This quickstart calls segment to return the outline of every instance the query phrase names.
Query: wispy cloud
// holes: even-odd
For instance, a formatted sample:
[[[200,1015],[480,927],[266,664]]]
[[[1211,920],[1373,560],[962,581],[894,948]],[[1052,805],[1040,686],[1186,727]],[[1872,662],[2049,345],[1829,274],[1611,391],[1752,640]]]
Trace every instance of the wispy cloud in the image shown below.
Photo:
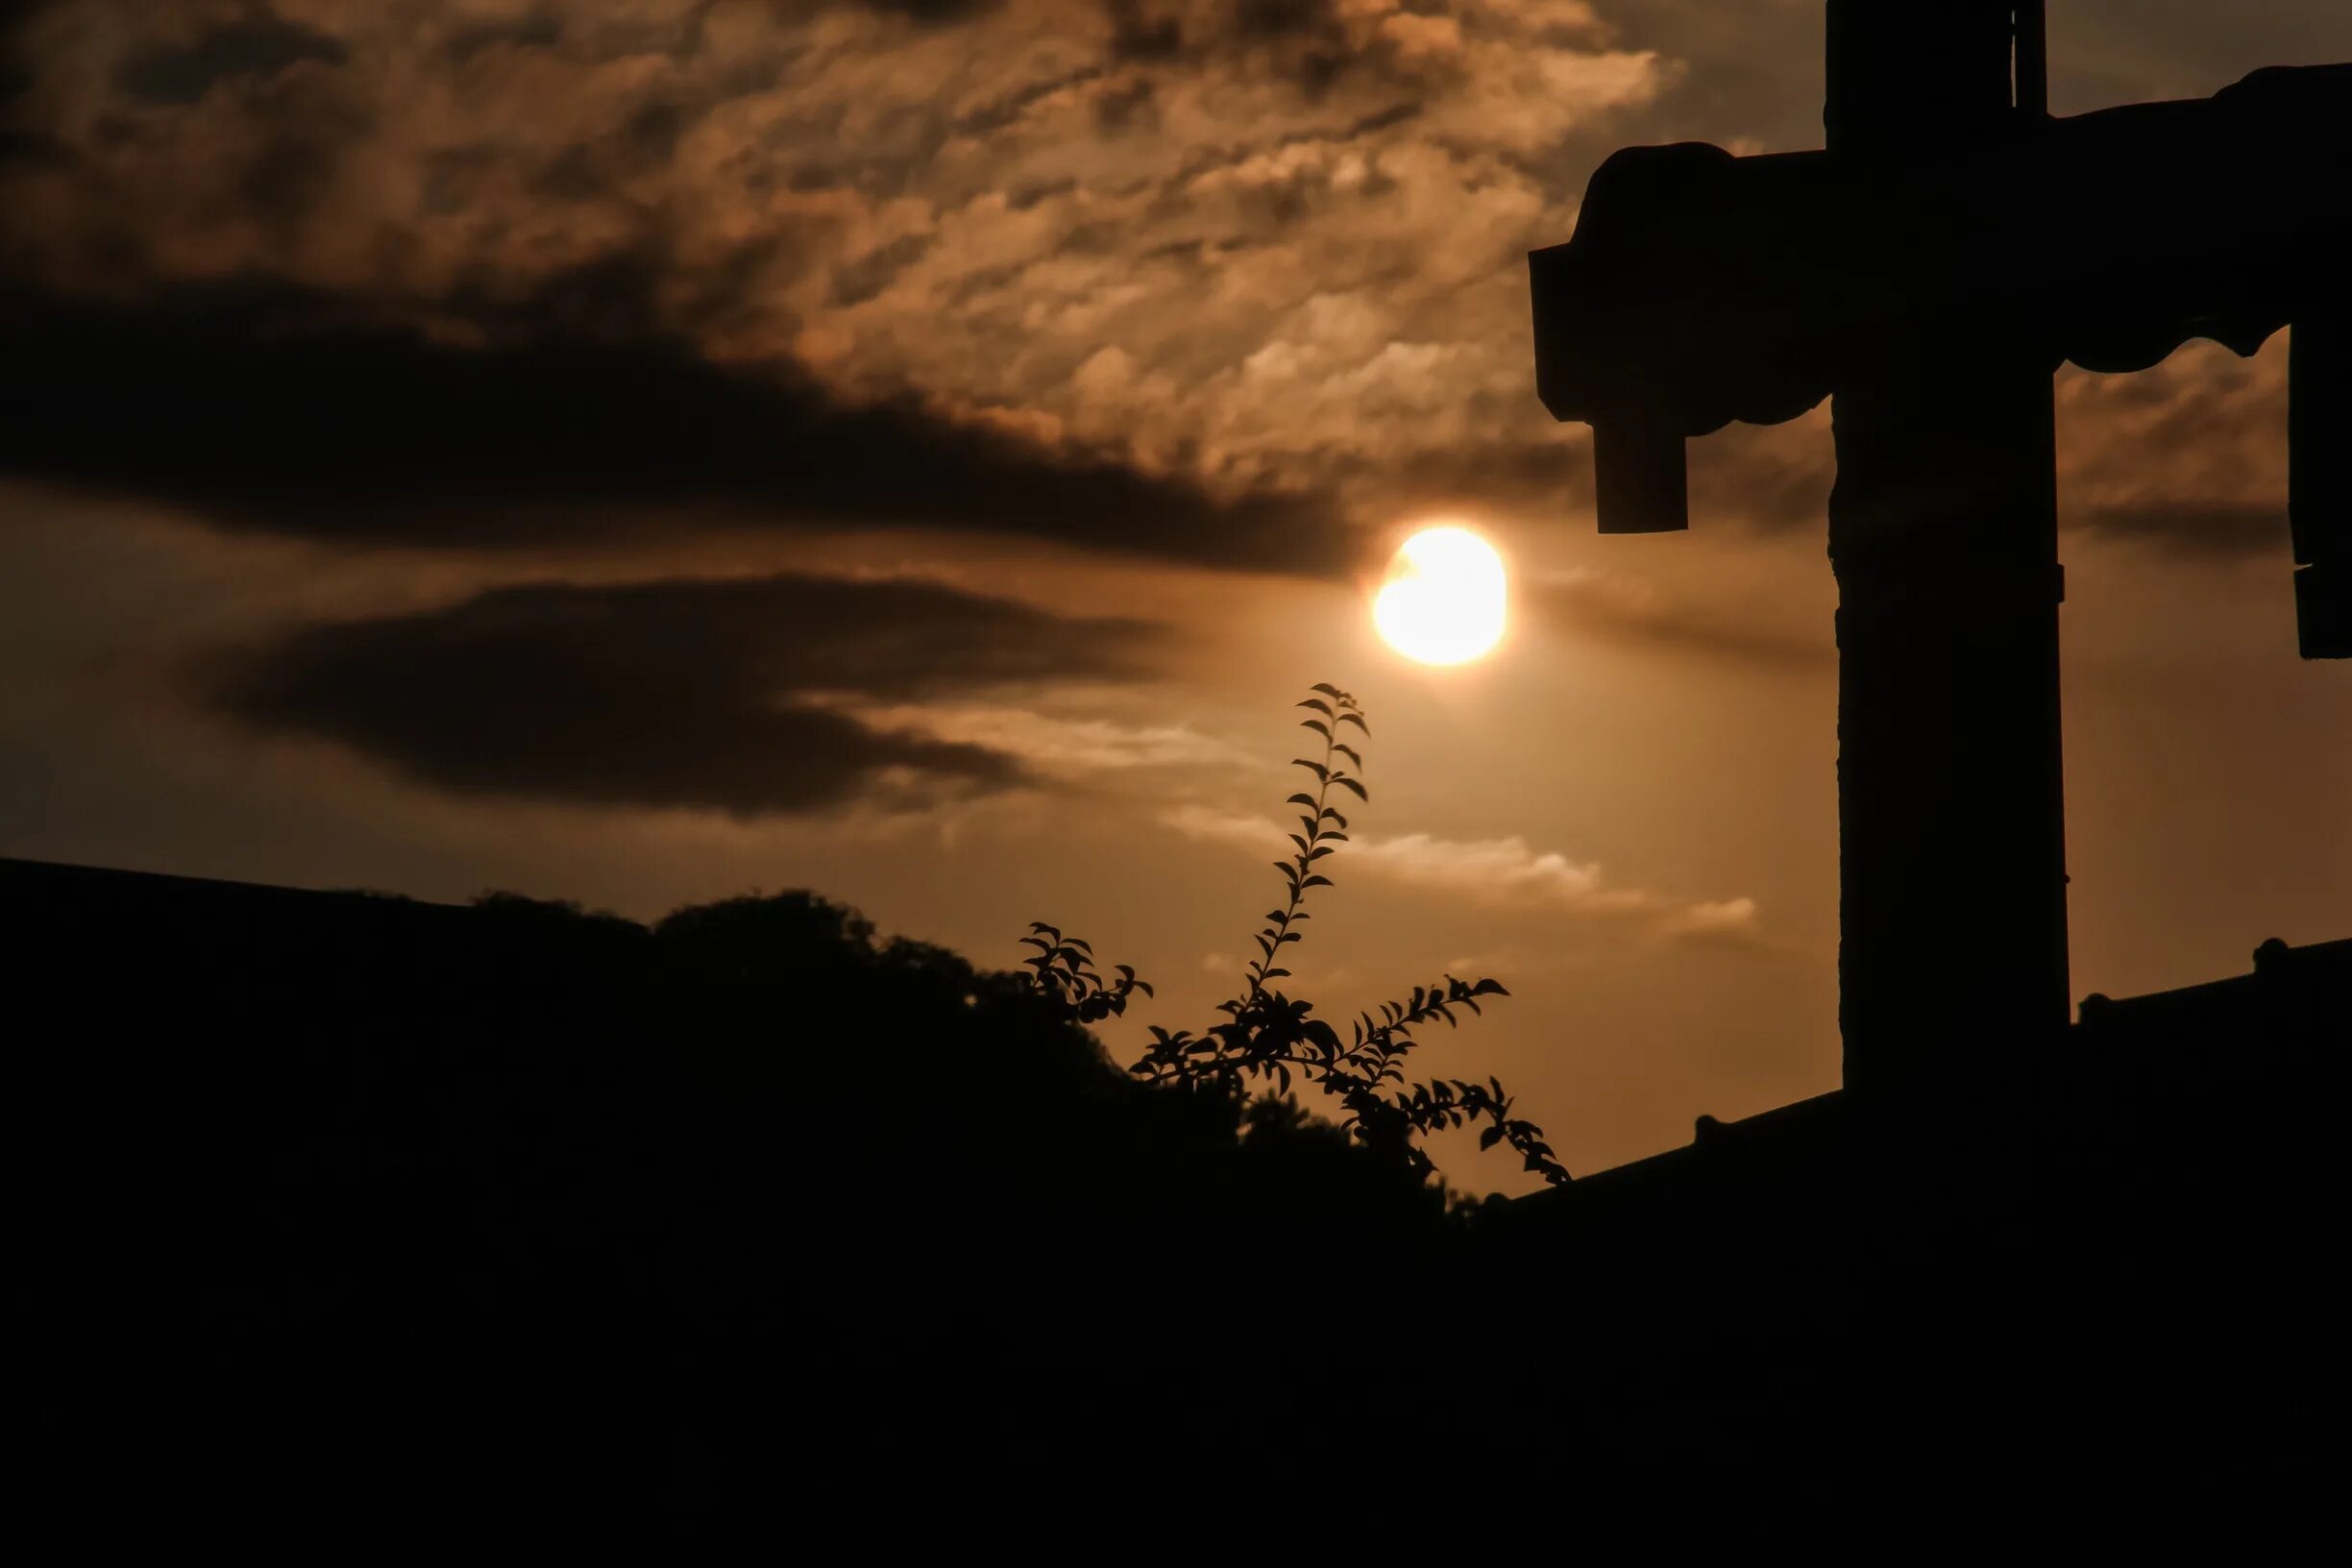
[[[1664,926],[1669,935],[1699,940],[1747,941],[1754,936],[1758,921],[1758,906],[1752,897],[1740,896],[1723,900],[1696,902],[1685,906],[1669,918]]]
[[[870,729],[986,749],[1018,758],[1042,774],[1074,774],[1159,768],[1212,767],[1229,769],[1253,767],[1256,761],[1232,744],[1185,725],[1129,726],[1099,719],[1061,717],[1021,707],[968,703],[934,703],[849,707],[845,711]]]
[[[1610,885],[1599,864],[1577,861],[1558,851],[1537,849],[1520,836],[1482,840],[1453,840],[1419,833],[1384,838],[1358,834],[1344,848],[1335,873],[1355,870],[1390,883],[1485,906],[1559,913],[1580,918],[1619,920],[1667,938],[1722,941],[1751,940],[1758,927],[1759,912],[1754,899],[1744,896],[1709,901],[1682,901],[1651,890]],[[1277,857],[1290,851],[1286,831],[1272,820],[1190,803],[1164,812],[1162,823],[1188,838]]]

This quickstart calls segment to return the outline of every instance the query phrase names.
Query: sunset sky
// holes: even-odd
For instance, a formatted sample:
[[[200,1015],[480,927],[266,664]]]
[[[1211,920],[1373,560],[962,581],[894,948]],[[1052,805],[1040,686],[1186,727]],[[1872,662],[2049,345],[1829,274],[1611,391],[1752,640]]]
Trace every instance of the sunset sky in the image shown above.
[[[1501,1073],[1577,1173],[1686,1141],[1694,1115],[1742,1116],[1836,1085],[1835,671],[1824,510],[1831,471],[1826,413],[1693,442],[1689,534],[1599,538],[1582,427],[1555,425],[1533,397],[1525,252],[1568,238],[1594,164],[1623,144],[1704,138],[1746,153],[1820,144],[1821,0],[282,0],[0,6],[0,854],[452,899],[501,887],[652,917],[688,900],[805,885],[986,963],[1011,964],[1027,920],[1055,919],[1160,985],[1160,1003],[1108,1035],[1125,1057],[1142,1020],[1198,1028],[1237,984],[1274,875],[1303,688],[1329,679],[1363,701],[1371,795],[1292,968],[1326,1013],[1353,1012],[1446,970],[1499,977],[1514,994],[1445,1048],[1464,1074]],[[2243,971],[2258,941],[2352,937],[2352,668],[2296,660],[2284,512],[2285,337],[2249,361],[2199,343],[2138,378],[2059,377],[2074,992],[2123,994]],[[2352,9],[2338,0],[2052,0],[2053,109],[2208,93],[2260,65],[2352,61]],[[1413,664],[1375,633],[1369,598],[1402,538],[1440,522],[1482,530],[1509,563],[1509,628],[1493,653],[1451,669]],[[1507,1164],[1438,1145],[1458,1186],[1521,1188]],[[2227,194],[2181,188],[2184,226]]]

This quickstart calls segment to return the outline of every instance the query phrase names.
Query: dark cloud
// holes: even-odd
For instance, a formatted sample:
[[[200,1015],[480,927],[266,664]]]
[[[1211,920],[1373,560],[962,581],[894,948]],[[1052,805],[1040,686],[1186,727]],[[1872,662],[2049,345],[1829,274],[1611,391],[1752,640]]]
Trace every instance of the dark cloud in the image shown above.
[[[1484,404],[1490,429],[1526,431],[1393,458],[1367,481],[1405,508],[1460,502],[1498,506],[1539,520],[1590,515],[1594,502],[1589,431],[1580,423],[1555,424],[1543,412],[1496,400]],[[1834,457],[1825,429],[1818,425],[1776,427],[1735,426],[1687,443],[1692,522],[1698,528],[1736,527],[1774,532],[1826,527],[1828,495],[1834,480]],[[1335,486],[1348,482],[1345,473],[1334,465],[1326,480]]]
[[[1112,27],[1111,59],[1133,65],[1213,65],[1224,73],[1270,72],[1311,97],[1319,96],[1343,76],[1356,72],[1400,82],[1419,81],[1423,70],[1404,63],[1395,50],[1377,43],[1379,17],[1360,12],[1351,17],[1335,0],[1100,0]],[[1442,8],[1428,8],[1433,15],[1444,15]]]
[[[1132,620],[1075,618],[929,583],[784,576],[759,579],[508,587],[427,614],[308,626],[267,646],[215,658],[200,674],[213,706],[263,729],[339,742],[421,781],[460,793],[622,806],[715,808],[741,815],[818,812],[862,798],[908,803],[1018,785],[1025,776],[1013,757],[986,747],[874,730],[823,699],[903,701],[1052,680],[1139,675],[1165,636],[1158,625]]]
[[[237,75],[270,76],[305,60],[338,65],[348,57],[344,46],[333,38],[267,15],[211,30],[185,46],[145,48],[125,59],[117,74],[118,84],[133,96],[151,103],[186,104],[200,100],[217,82]]]
[[[608,200],[627,183],[670,163],[690,118],[689,111],[675,104],[656,101],[642,104],[623,116],[610,132],[563,149],[529,177],[527,184],[537,194],[562,201],[590,203]]]
[[[1672,600],[1640,581],[1588,574],[1534,586],[1525,595],[1525,607],[1533,619],[1572,628],[1601,640],[1633,648],[1702,654],[1744,663],[1784,667],[1830,668],[1836,649],[1830,626],[1825,622],[1813,638],[1746,622],[1725,611]]]
[[[463,63],[485,50],[502,47],[523,49],[553,47],[563,39],[562,19],[552,14],[536,14],[514,20],[459,27],[449,34],[442,45],[443,53],[455,62]]]
[[[33,86],[37,77],[33,64],[21,50],[19,27],[40,8],[40,0],[0,0],[0,109],[4,109]]]
[[[1391,462],[1364,482],[1394,498],[1397,509],[1409,511],[1466,501],[1503,507],[1538,519],[1557,520],[1591,508],[1590,445],[1580,431],[1530,418],[1513,421],[1531,427],[1533,433],[1522,438],[1495,438],[1420,453]]]
[[[46,134],[0,128],[0,170],[12,163],[37,164],[60,168],[70,166],[74,156],[69,145]]]
[[[39,297],[0,298],[0,471],[153,496],[229,525],[365,543],[494,549],[668,525],[685,513],[746,525],[908,526],[987,530],[1218,567],[1325,574],[1349,560],[1347,529],[1324,504],[1262,492],[1230,499],[1101,456],[1064,454],[988,429],[953,423],[910,401],[845,404],[791,364],[721,368],[654,328],[644,268],[625,260],[561,276],[522,304],[442,302],[484,346],[452,347],[412,327],[383,324],[332,299],[268,282],[173,287],[131,306],[102,306]]]
[[[864,9],[900,16],[924,26],[943,26],[965,21],[995,9],[1002,0],[852,0]]]
[[[901,270],[920,259],[935,242],[928,234],[907,234],[845,262],[834,272],[832,293],[834,304],[845,306],[861,303],[881,292]]]
[[[2078,519],[2066,520],[2085,531],[2151,544],[2174,553],[2208,557],[2276,554],[2282,562],[2287,558],[2289,532],[2285,502],[2174,502],[2147,499],[2091,508]]]
[[[1338,22],[1331,0],[1234,0],[1231,10],[1236,30],[1245,37],[1282,37],[1304,34],[1338,34]]]
[[[1162,61],[1177,58],[1185,44],[1182,18],[1171,11],[1143,0],[1106,0],[1106,11],[1113,22],[1112,53],[1115,60],[1145,62]]]

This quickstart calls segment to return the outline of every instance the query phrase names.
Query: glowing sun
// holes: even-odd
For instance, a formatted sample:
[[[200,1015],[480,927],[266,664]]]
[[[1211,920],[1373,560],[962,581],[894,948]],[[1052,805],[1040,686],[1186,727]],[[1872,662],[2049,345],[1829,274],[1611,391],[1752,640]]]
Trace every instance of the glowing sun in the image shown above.
[[[1490,651],[1502,638],[1506,621],[1507,573],[1501,556],[1485,539],[1468,528],[1449,526],[1424,529],[1409,538],[1398,551],[1373,602],[1374,624],[1384,641],[1407,657],[1430,665],[1456,665],[1475,659]]]

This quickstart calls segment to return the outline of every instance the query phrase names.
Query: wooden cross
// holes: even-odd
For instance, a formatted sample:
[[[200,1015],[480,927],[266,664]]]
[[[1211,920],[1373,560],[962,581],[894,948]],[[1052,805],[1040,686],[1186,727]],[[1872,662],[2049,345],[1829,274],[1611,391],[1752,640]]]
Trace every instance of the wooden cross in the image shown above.
[[[1699,143],[1619,151],[1594,174],[1571,242],[1531,256],[1539,394],[1556,417],[1591,424],[1599,525],[1608,534],[1686,527],[1684,441],[1736,420],[1776,424],[1831,398],[1838,471],[1829,505],[1829,552],[1840,589],[1841,1017],[1849,1089],[1868,1097],[2012,1081],[2069,1017],[2052,375],[2063,360],[2102,372],[2145,369],[2195,336],[2248,354],[2291,325],[2290,507],[2302,655],[2352,657],[2352,64],[2260,71],[2207,100],[2144,104],[2058,120],[2046,114],[2042,7],[1986,0],[1827,0],[1826,150],[1743,158]]]

